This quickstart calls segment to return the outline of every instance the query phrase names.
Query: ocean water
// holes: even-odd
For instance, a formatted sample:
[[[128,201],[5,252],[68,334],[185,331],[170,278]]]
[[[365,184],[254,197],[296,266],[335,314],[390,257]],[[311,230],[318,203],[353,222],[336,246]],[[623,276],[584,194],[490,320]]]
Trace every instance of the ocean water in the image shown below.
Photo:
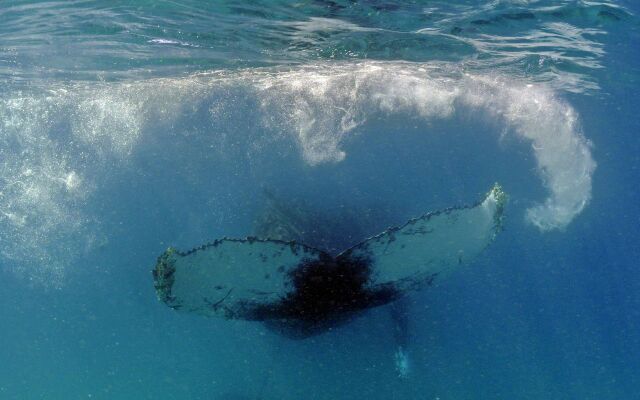
[[[0,1],[0,399],[581,399],[640,399],[640,138],[640,35],[639,8],[635,1],[540,0],[384,1],[380,0],[138,1]],[[410,374],[399,378],[394,361],[395,343],[388,307],[380,307],[331,332],[300,341],[280,337],[256,322],[228,321],[175,312],[157,301],[151,274],[157,256],[169,246],[187,249],[219,237],[250,236],[271,192],[285,204],[294,202],[357,226],[363,237],[343,239],[356,242],[428,211],[478,201],[494,182],[500,182],[509,196],[504,230],[480,258],[443,280],[407,298]]]

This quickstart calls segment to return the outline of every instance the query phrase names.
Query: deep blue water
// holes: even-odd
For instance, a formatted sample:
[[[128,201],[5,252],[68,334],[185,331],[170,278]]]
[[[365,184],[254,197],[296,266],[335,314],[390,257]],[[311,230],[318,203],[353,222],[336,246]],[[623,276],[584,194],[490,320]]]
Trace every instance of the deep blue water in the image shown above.
[[[640,191],[639,89],[640,63],[639,5],[631,1],[320,1],[137,1],[0,1],[0,399],[640,399]],[[411,372],[405,379],[397,377],[389,307],[380,307],[334,331],[301,342],[282,338],[256,323],[203,318],[174,312],[157,301],[150,272],[158,255],[170,245],[186,249],[218,237],[248,236],[265,202],[264,189],[330,214],[349,209],[353,223],[369,236],[431,210],[477,201],[497,181],[510,196],[505,229],[479,260],[409,298]]]

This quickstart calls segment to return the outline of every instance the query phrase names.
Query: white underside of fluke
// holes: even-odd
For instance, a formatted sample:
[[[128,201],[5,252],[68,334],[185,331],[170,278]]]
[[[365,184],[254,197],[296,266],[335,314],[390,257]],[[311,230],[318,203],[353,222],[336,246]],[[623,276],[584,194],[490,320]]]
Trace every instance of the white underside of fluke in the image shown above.
[[[410,221],[402,227],[390,229],[357,245],[343,254],[351,258],[364,258],[370,260],[372,269],[370,288],[390,284],[402,291],[418,288],[426,281],[449,271],[474,259],[494,238],[501,227],[501,221],[506,195],[497,184],[487,195],[482,202],[472,207],[453,208],[428,214]]]

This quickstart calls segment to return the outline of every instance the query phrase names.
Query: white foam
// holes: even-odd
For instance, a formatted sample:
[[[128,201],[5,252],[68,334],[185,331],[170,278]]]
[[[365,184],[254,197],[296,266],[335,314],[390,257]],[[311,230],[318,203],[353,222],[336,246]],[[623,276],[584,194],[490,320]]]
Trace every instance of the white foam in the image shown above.
[[[139,143],[145,124],[149,122],[171,125],[183,104],[195,101],[190,96],[199,94],[191,79],[108,84],[101,82],[93,84],[72,84],[34,93],[18,92],[0,99],[0,243],[0,260],[11,269],[47,286],[56,286],[62,283],[67,266],[91,249],[105,242],[104,235],[91,227],[103,217],[94,214],[84,206],[86,202],[109,174],[127,165],[135,151],[140,149]]]
[[[87,176],[87,166],[93,166],[106,152],[112,156],[126,154],[134,144],[139,131],[139,122],[144,116],[131,110],[131,97],[118,98],[109,92],[82,92],[71,88],[36,95],[19,93],[14,97],[0,100],[0,239],[2,246],[0,252],[3,263],[32,280],[50,286],[62,285],[66,267],[80,256],[90,245],[87,240],[96,236],[90,232],[89,221],[95,217],[85,212],[84,203],[94,188],[93,176]],[[78,147],[77,143],[85,143],[86,147]]]
[[[0,240],[2,244],[1,254],[5,264],[13,265],[16,270],[28,273],[30,278],[55,285],[60,281],[64,267],[73,251],[75,234],[81,230],[84,218],[77,211],[75,205],[83,196],[83,180],[70,165],[67,156],[58,150],[55,142],[41,133],[55,124],[55,114],[48,99],[38,101],[26,98],[15,98],[0,103],[0,214]],[[53,242],[68,242],[66,247],[53,248],[48,245]]]
[[[533,85],[515,81],[506,77],[443,72],[441,68],[408,63],[382,63],[371,62],[301,69],[262,76],[258,81],[265,116],[273,120],[272,112],[282,115],[280,127],[296,135],[305,159],[311,164],[341,161],[346,155],[340,146],[347,135],[367,120],[383,114],[407,114],[428,120],[449,118],[457,113],[463,113],[471,108],[492,115],[505,125],[506,130],[531,143],[533,153],[537,161],[539,175],[550,194],[544,202],[527,210],[527,219],[541,230],[562,229],[583,210],[591,195],[591,177],[596,165],[591,156],[590,144],[581,133],[575,110],[542,84]]]
[[[97,234],[89,231],[89,222],[102,218],[82,206],[113,168],[124,168],[134,153],[144,151],[144,135],[156,135],[146,129],[150,123],[172,132],[176,120],[200,108],[211,110],[210,119],[228,117],[222,110],[233,109],[235,100],[244,96],[260,105],[253,113],[269,132],[293,137],[308,165],[339,162],[347,156],[343,148],[344,140],[366,122],[387,116],[404,115],[429,121],[477,111],[496,120],[510,133],[530,143],[542,184],[549,192],[548,198],[527,210],[525,218],[541,230],[562,229],[582,211],[591,198],[591,178],[595,167],[589,143],[582,135],[575,110],[544,85],[521,83],[508,77],[460,73],[455,66],[393,62],[365,62],[295,67],[287,70],[259,69],[199,74],[187,77],[155,79],[141,82],[76,84],[38,94],[15,93],[0,99],[0,234],[2,259],[18,265],[36,266],[43,276],[61,275],[65,267],[89,246],[86,242]]]

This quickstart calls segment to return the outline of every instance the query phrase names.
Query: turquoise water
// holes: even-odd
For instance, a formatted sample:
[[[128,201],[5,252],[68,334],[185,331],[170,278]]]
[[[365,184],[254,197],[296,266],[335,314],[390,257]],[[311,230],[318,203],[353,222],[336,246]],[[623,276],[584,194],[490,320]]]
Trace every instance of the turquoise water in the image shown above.
[[[640,399],[640,276],[638,272],[640,197],[636,187],[640,177],[638,6],[632,1],[306,1],[210,2],[133,1],[1,2],[0,7],[0,338],[0,399]],[[251,233],[265,202],[264,190],[340,218],[350,209],[350,220],[366,237],[428,211],[477,201],[497,180],[510,195],[504,233],[471,265],[408,298],[410,374],[400,379],[394,364],[394,337],[388,307],[381,307],[331,332],[299,342],[280,337],[257,323],[211,319],[174,312],[157,301],[150,272],[157,256],[170,246],[186,249],[221,236],[243,237]]]

